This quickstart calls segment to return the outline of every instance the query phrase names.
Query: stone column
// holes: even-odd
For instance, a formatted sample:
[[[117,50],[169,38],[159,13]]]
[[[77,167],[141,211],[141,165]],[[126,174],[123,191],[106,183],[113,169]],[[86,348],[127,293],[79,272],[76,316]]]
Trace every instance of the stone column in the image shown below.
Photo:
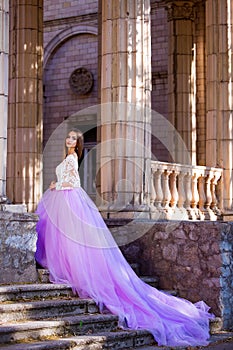
[[[166,1],[166,6],[168,13],[169,41],[168,72],[168,102],[169,100],[168,111],[169,119],[181,136],[186,146],[186,149],[177,149],[177,145],[174,145],[176,157],[173,161],[181,163],[187,163],[189,158],[194,166],[196,163],[196,100],[195,102],[196,91],[195,68],[196,70],[195,60],[194,31],[194,4],[192,0],[184,1]],[[190,154],[187,158],[187,152]]]
[[[9,72],[9,107],[8,130],[8,152],[7,175],[7,194],[10,200],[15,204],[27,204],[29,210],[33,210],[38,202],[42,192],[42,102],[42,63],[43,41],[43,0],[37,0],[29,2],[24,0],[10,0],[10,44],[9,63],[10,67]]]
[[[207,166],[222,167],[223,171],[222,205],[225,212],[233,211],[233,93],[232,89],[233,73],[232,53],[233,47],[233,31],[232,27],[233,21],[232,15],[233,11],[233,5],[232,1],[224,0],[215,0],[217,1],[206,0],[206,42],[207,64],[206,82],[207,86],[207,104],[206,127],[207,131],[206,140],[206,160]]]
[[[201,1],[197,1],[195,8],[196,9],[195,22],[195,32],[196,54],[196,75],[197,95],[196,106],[197,128],[197,164],[204,166],[206,165],[206,60],[205,47],[206,43],[205,38],[205,2]]]
[[[7,124],[8,102],[8,65],[9,43],[9,1],[5,0],[1,0],[0,3],[0,59],[0,202],[5,202],[6,198],[6,170],[7,148]]]
[[[101,158],[100,164],[101,170],[101,195],[105,202],[105,207],[112,210],[127,209],[132,211],[145,209],[149,202],[150,165],[151,136],[150,132],[151,122],[150,108],[151,104],[151,77],[150,8],[150,0],[128,0],[124,1],[118,0],[114,1],[102,0],[101,43],[102,41],[101,60]]]

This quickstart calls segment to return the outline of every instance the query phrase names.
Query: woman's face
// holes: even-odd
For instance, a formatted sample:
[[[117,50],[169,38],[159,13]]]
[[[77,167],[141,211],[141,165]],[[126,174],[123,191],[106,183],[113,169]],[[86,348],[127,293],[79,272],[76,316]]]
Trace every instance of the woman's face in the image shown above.
[[[75,148],[77,143],[77,136],[76,132],[72,131],[71,130],[66,138],[66,147],[69,148]]]

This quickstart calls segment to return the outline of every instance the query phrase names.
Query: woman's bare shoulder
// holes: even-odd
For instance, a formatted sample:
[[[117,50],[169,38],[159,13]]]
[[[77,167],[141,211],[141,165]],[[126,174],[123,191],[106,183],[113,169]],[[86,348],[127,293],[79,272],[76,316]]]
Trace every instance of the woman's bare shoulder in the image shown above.
[[[66,159],[73,160],[78,160],[78,157],[75,151],[74,153],[72,153],[68,155],[67,155]]]

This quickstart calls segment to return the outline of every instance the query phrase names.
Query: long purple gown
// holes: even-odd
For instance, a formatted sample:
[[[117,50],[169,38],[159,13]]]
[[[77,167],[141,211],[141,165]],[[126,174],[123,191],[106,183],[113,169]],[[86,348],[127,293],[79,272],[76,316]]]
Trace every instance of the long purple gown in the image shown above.
[[[194,304],[184,299],[168,295],[142,282],[129,265],[125,259],[104,222],[96,206],[80,186],[77,157],[70,155],[56,168],[57,180],[56,189],[46,191],[38,205],[37,212],[39,219],[37,226],[38,238],[36,256],[36,261],[41,265],[49,270],[51,282],[68,284],[80,298],[92,297],[102,310],[106,308],[112,313],[119,316],[119,325],[124,328],[135,329],[146,329],[151,332],[159,345],[178,346],[195,346],[208,344],[209,332],[209,319],[213,317],[208,311],[209,307],[202,301]],[[70,187],[62,187],[65,182],[70,184]]]

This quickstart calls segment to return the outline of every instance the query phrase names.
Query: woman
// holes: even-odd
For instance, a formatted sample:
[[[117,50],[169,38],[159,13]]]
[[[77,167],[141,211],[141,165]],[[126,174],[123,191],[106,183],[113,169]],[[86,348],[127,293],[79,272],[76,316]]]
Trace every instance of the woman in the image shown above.
[[[207,305],[203,302],[193,304],[186,300],[168,295],[144,283],[137,276],[126,261],[105,224],[97,208],[81,187],[78,169],[78,160],[81,156],[83,148],[83,136],[79,130],[71,130],[66,138],[67,156],[56,169],[57,182],[52,182],[49,189],[45,192],[38,206],[37,212],[40,218],[37,226],[38,238],[36,256],[36,261],[44,267],[49,269],[51,283],[64,283],[71,286],[74,292],[82,298],[88,297],[93,298],[102,312],[105,307],[112,313],[119,316],[119,325],[124,328],[137,329],[146,329],[150,331],[159,345],[178,346],[195,346],[208,344],[209,332],[209,319],[214,316],[209,314]]]

